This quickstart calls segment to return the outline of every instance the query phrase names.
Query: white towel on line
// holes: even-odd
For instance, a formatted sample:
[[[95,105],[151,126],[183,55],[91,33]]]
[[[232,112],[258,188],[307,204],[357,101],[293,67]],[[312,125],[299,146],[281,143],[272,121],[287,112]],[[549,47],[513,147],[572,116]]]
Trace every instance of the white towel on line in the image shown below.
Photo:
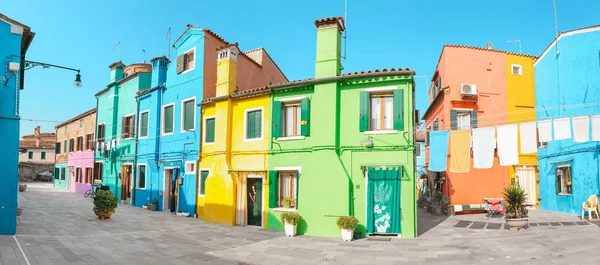
[[[519,164],[518,141],[518,128],[516,124],[510,124],[512,125],[497,126],[497,138],[498,154],[501,166],[509,166]]]
[[[570,118],[566,117],[568,118],[561,118],[555,119],[553,120],[554,128],[554,140],[560,140],[569,139],[572,137],[571,134],[571,129]]]
[[[548,142],[552,141],[552,120],[544,120],[542,121],[538,121],[538,128],[539,142]]]
[[[536,129],[536,122],[530,122],[528,123],[523,123],[519,125],[520,137],[520,149],[522,154],[529,154],[537,152]]]
[[[589,141],[589,125],[590,123],[589,116],[581,116],[579,117],[573,117],[572,119],[573,135],[574,142],[579,143],[585,142]]]
[[[493,127],[484,128],[472,129],[472,134],[473,164],[473,168],[478,168],[487,169],[492,168],[494,161],[494,150],[496,146],[495,135],[495,131]]]
[[[600,141],[600,116],[592,116],[592,141]]]

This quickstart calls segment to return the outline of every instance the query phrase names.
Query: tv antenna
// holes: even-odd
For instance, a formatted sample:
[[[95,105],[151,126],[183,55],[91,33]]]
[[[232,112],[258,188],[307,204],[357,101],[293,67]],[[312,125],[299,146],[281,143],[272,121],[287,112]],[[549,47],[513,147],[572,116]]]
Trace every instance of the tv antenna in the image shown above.
[[[120,61],[120,42],[118,42],[114,45],[113,50],[116,49],[117,49],[118,60]]]

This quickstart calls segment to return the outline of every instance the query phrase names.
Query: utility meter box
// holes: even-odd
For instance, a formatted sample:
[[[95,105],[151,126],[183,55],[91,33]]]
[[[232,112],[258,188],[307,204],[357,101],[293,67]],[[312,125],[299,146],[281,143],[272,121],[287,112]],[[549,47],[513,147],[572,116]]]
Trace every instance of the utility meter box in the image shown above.
[[[13,72],[18,72],[20,69],[20,64],[15,62],[10,62],[9,65],[9,70]]]

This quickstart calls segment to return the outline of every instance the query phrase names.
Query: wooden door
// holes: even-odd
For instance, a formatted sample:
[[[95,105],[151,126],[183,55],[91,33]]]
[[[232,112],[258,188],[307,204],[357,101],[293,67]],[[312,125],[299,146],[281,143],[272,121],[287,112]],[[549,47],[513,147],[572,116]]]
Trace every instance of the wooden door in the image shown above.
[[[165,169],[164,172],[164,179],[163,200],[163,211],[169,210],[170,209],[172,192],[172,169]]]
[[[131,196],[131,165],[124,165],[123,167],[122,165],[121,176],[121,200],[127,201]]]

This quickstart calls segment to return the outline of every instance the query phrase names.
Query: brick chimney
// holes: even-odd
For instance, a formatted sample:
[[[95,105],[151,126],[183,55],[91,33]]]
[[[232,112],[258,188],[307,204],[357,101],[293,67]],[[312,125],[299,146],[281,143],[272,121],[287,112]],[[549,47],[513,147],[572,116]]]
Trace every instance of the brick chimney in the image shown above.
[[[166,80],[166,76],[168,66],[170,62],[170,61],[166,56],[162,56],[160,57],[156,57],[152,59],[151,60],[152,68],[152,72],[151,87],[154,87],[159,86],[165,84]]]
[[[339,76],[343,68],[341,64],[341,41],[342,37],[341,34],[345,29],[345,25],[343,17],[331,17],[317,20],[316,19],[315,24],[317,28],[317,43],[315,69],[315,78],[319,78]]]
[[[493,48],[492,42],[487,42],[487,49],[492,50]]]

